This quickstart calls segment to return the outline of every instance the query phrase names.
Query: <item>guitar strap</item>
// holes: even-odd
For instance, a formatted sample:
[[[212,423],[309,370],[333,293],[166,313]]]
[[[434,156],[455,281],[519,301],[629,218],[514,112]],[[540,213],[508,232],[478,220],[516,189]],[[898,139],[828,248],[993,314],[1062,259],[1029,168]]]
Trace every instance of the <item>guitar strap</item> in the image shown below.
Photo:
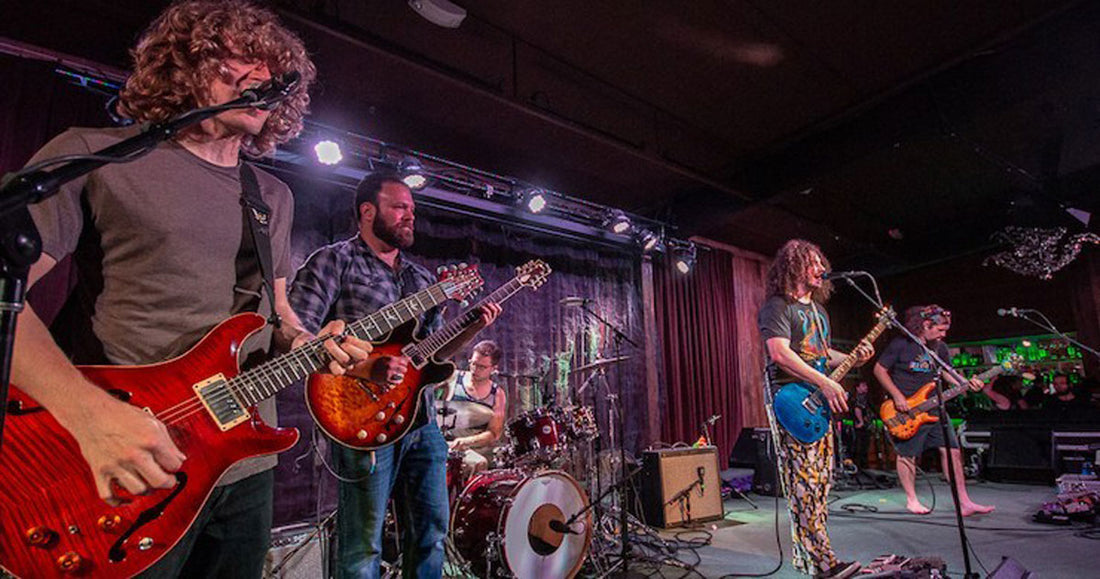
[[[264,202],[260,194],[259,185],[254,171],[248,163],[242,161],[240,165],[240,179],[242,187],[241,202],[244,220],[250,233],[242,235],[242,246],[237,258],[238,284],[234,307],[234,313],[247,310],[258,311],[258,296],[246,289],[245,279],[248,266],[248,254],[253,254],[259,266],[261,282],[269,301],[271,312],[268,322],[277,328],[281,325],[281,321],[275,309],[274,278],[270,237],[270,209]]]

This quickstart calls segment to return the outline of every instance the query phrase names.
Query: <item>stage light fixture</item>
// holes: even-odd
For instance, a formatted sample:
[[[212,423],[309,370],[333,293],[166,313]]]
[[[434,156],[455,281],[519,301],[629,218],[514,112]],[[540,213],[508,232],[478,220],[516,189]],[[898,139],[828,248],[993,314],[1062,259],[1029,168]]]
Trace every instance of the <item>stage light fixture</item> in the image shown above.
[[[687,274],[691,272],[696,260],[696,248],[694,244],[689,244],[688,246],[677,248],[674,255],[674,264],[677,270],[682,274]]]
[[[615,234],[624,235],[630,231],[632,223],[629,217],[624,214],[621,210],[614,209],[609,211],[604,221],[604,227],[608,229]]]
[[[648,253],[661,250],[661,236],[657,233],[651,230],[645,229],[639,229],[636,235],[636,241],[642,249],[644,253]]]
[[[548,203],[545,193],[542,190],[535,188],[524,190],[518,198],[520,205],[530,212],[536,214],[541,212],[547,207]]]
[[[467,10],[446,0],[409,0],[408,5],[422,17],[432,23],[442,27],[451,28],[458,28],[467,15]]]
[[[326,139],[318,142],[313,149],[317,159],[321,164],[328,165],[337,165],[343,158],[342,152],[338,143],[334,141]]]
[[[428,183],[428,179],[420,162],[416,159],[412,157],[405,157],[398,165],[398,171],[402,176],[402,182],[412,190],[419,190],[424,188]]]

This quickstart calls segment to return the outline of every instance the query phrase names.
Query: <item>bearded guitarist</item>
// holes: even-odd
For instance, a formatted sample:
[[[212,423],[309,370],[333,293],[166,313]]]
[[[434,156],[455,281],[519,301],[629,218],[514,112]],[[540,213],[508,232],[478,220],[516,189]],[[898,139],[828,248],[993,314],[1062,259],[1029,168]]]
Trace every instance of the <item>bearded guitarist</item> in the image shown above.
[[[793,239],[783,245],[777,253],[767,275],[767,299],[758,315],[758,324],[766,351],[765,387],[772,392],[787,382],[801,382],[815,386],[822,391],[833,414],[847,411],[846,394],[840,385],[824,373],[825,367],[839,365],[846,356],[830,347],[830,324],[824,305],[832,291],[832,283],[821,278],[831,267],[819,247],[805,240]],[[860,569],[859,562],[841,562],[830,545],[826,524],[833,458],[833,436],[830,428],[826,435],[811,443],[801,443],[780,426],[769,405],[768,414],[775,439],[780,473],[788,503],[792,525],[793,566],[800,572],[817,577],[844,578],[852,575]],[[859,363],[865,362],[874,354],[870,344],[861,344],[855,351]]]
[[[346,480],[340,482],[335,577],[379,577],[380,572],[383,522],[391,492],[395,498],[405,549],[403,567],[407,575],[439,578],[443,561],[443,544],[449,519],[446,473],[447,445],[434,418],[434,394],[428,390],[407,436],[376,451],[363,451],[336,444],[331,446],[336,469]],[[389,303],[434,284],[434,277],[426,268],[411,261],[404,252],[414,241],[415,205],[410,189],[396,172],[379,171],[366,176],[356,188],[355,207],[359,232],[355,237],[318,249],[297,273],[290,292],[290,304],[307,330],[314,330],[327,320],[366,316]],[[370,365],[369,379],[378,384],[400,385],[410,362],[406,357],[380,357]],[[500,306],[492,302],[482,307],[479,320],[446,345],[438,355],[439,360],[451,356],[500,314]],[[421,316],[419,340],[443,326],[443,320],[437,308]]]
[[[963,461],[953,429],[948,428],[950,440],[944,441],[940,425],[933,421],[920,425],[915,436],[903,440],[890,435],[897,452],[896,466],[899,479],[907,499],[906,509],[915,514],[926,514],[930,512],[917,498],[915,488],[916,460],[928,448],[939,448],[942,462],[946,464],[947,450],[950,446],[962,516],[992,512],[994,507],[975,503],[968,495],[962,470]],[[913,396],[921,387],[937,379],[936,366],[920,346],[899,335],[890,342],[874,365],[873,373],[891,397],[898,413],[907,413],[910,409],[908,398]],[[907,328],[942,359],[948,359],[949,355],[944,339],[951,324],[951,312],[935,304],[924,306],[912,306],[905,312],[904,323]],[[970,388],[975,391],[983,389],[982,381],[971,377]],[[940,377],[952,385],[958,386],[956,380],[946,372],[941,372]],[[931,410],[938,416],[938,410]]]

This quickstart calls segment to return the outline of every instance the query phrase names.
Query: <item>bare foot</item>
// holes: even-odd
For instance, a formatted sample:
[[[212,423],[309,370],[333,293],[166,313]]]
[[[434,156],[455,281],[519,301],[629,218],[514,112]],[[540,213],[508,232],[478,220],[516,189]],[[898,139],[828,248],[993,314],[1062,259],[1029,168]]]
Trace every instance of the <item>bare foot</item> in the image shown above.
[[[917,500],[913,500],[907,500],[906,508],[913,514],[922,515],[927,514],[931,511]]]
[[[961,511],[963,516],[970,516],[976,514],[984,514],[989,513],[995,510],[995,507],[990,505],[982,505],[972,502],[966,502],[961,505]]]

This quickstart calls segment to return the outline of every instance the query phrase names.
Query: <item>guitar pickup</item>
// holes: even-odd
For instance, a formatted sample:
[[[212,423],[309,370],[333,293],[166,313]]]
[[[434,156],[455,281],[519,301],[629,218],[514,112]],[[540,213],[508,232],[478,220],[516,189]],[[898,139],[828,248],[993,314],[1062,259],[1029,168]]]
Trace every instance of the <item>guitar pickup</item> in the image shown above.
[[[218,427],[224,432],[249,419],[250,415],[247,409],[237,398],[230,388],[223,374],[220,373],[193,385],[193,389],[204,407],[214,420]]]

